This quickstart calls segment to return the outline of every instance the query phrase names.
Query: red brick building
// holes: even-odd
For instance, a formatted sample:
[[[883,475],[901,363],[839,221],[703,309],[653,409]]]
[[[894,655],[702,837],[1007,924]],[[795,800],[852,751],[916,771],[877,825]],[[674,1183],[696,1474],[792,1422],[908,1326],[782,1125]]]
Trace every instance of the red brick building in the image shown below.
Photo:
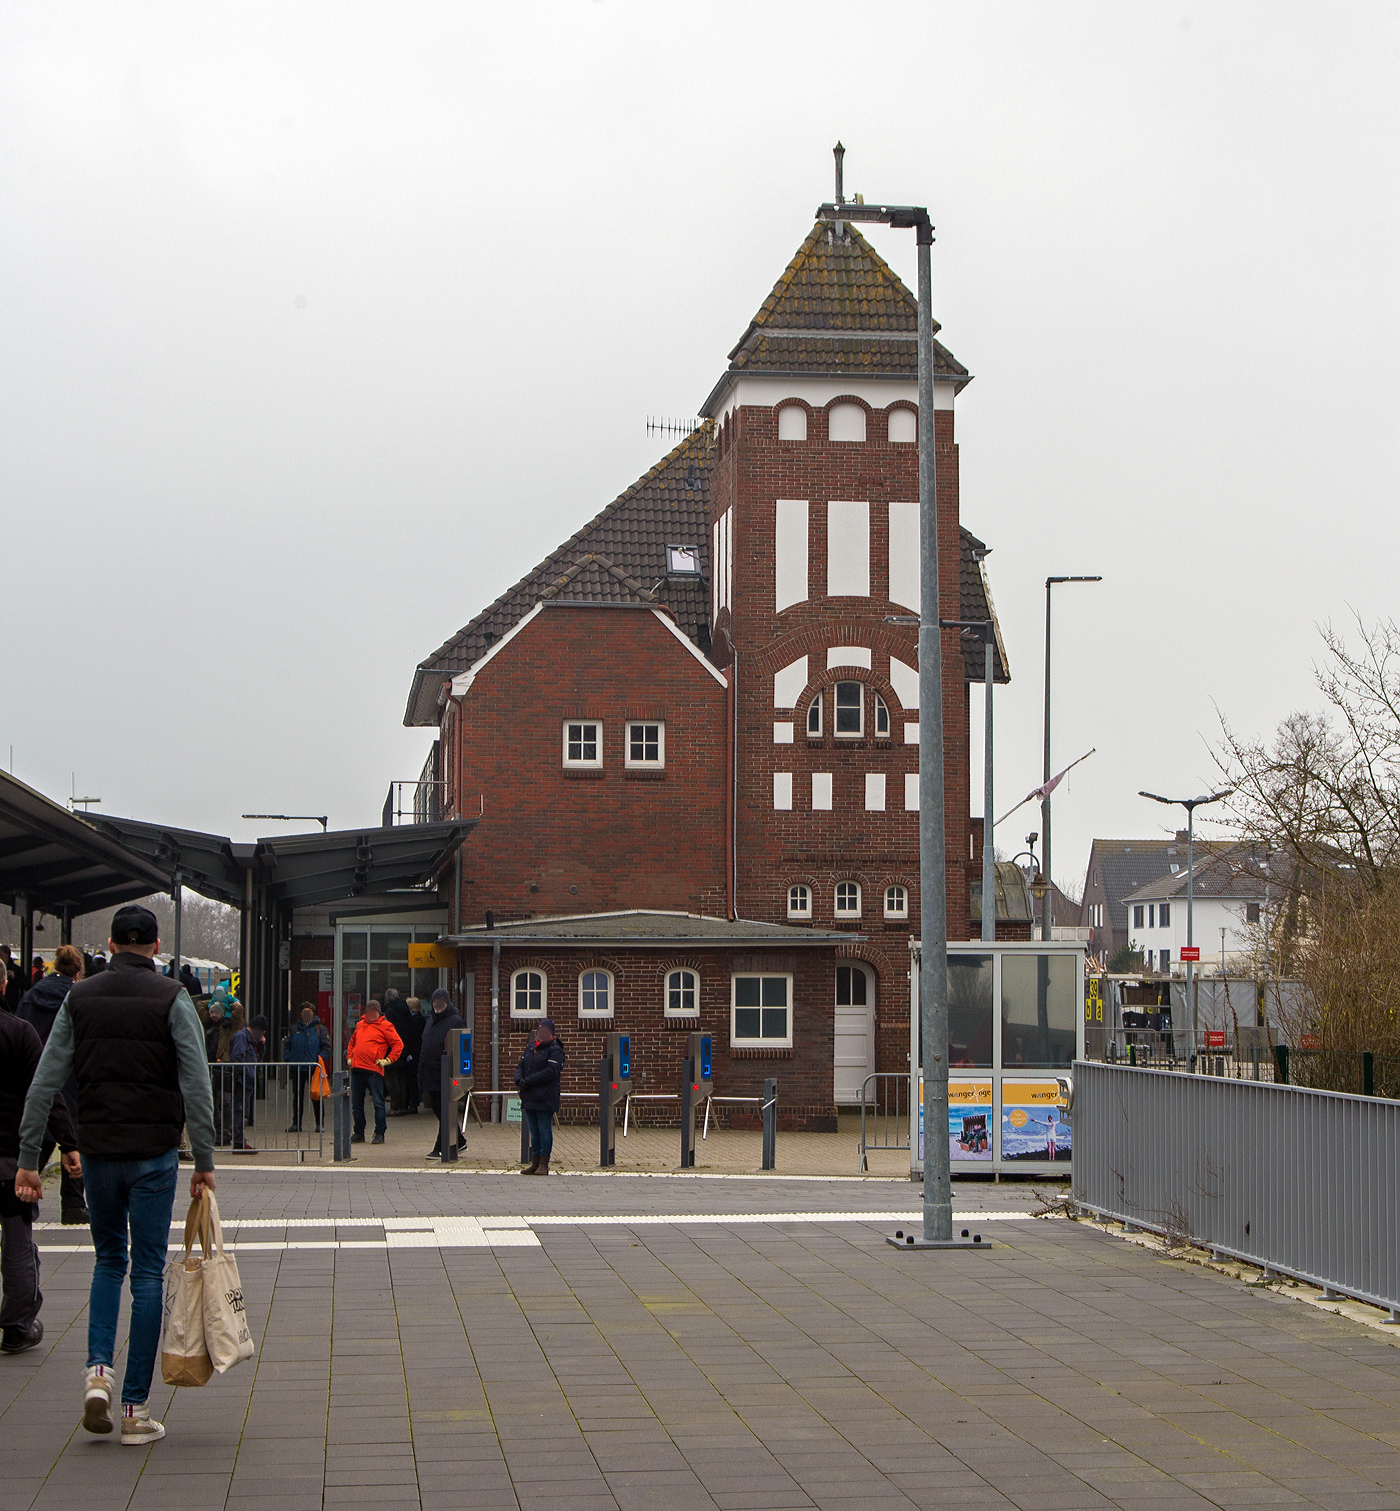
[[[481,815],[463,860],[458,938],[481,1036],[490,1030],[486,981],[495,958],[505,1084],[533,1015],[546,1010],[573,1040],[612,1026],[632,1032],[634,1060],[665,1082],[668,1029],[705,1023],[733,1095],[774,1071],[749,1061],[784,1058],[786,1120],[824,1127],[870,1071],[907,1066],[910,927],[919,916],[917,629],[890,620],[919,612],[916,299],[856,230],[816,225],[748,327],[703,408],[698,430],[416,669],[405,722],[439,729],[422,787],[440,816]],[[942,618],[992,618],[981,543],[960,527],[954,400],[971,376],[937,344],[935,398]],[[981,678],[981,644],[960,655],[956,631],[944,633],[949,938],[970,937],[970,887],[981,878],[969,822],[968,681]],[[746,1010],[752,992],[788,993],[785,1013]],[[660,952],[648,940],[656,929],[677,941]],[[674,1012],[673,989],[696,1010]]]

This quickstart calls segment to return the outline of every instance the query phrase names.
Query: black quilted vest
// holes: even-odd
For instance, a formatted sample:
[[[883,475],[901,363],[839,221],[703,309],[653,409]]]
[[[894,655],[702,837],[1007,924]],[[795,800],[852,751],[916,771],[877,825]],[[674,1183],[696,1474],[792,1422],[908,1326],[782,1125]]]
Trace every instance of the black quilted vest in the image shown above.
[[[66,1000],[75,1038],[79,1147],[84,1156],[134,1162],[155,1158],[178,1146],[184,1121],[184,1103],[179,1089],[178,1060],[168,1021],[170,1010],[182,987],[180,981],[160,976],[150,958],[129,953],[114,953],[106,971],[74,984]]]

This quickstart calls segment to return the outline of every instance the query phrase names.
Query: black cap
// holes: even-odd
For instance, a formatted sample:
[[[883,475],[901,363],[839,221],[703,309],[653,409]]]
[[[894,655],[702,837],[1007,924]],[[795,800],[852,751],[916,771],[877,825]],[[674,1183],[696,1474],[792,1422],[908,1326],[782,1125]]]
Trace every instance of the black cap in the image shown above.
[[[145,945],[157,943],[159,938],[159,926],[153,911],[137,904],[128,904],[117,910],[112,921],[110,936],[113,943],[119,946],[126,944],[140,944]]]
[[[450,993],[444,988],[440,987],[433,992],[432,997],[433,1002],[440,1000],[446,1001],[450,1003],[451,999]]]

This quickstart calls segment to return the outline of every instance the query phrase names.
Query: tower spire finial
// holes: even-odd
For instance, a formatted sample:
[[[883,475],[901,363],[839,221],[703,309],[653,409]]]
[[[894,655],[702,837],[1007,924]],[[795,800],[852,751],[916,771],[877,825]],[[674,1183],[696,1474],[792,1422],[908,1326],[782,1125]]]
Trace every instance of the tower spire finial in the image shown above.
[[[843,180],[843,165],[845,149],[839,139],[833,150],[833,154],[835,161],[835,200],[837,204],[844,203]]]

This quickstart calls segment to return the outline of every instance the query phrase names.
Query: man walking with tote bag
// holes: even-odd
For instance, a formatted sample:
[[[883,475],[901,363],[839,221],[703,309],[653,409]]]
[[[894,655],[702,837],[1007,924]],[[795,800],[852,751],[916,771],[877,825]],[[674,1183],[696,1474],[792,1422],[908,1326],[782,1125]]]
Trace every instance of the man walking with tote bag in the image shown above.
[[[77,1078],[79,1148],[96,1257],[90,1296],[83,1425],[90,1433],[112,1432],[113,1363],[121,1288],[130,1255],[132,1305],[127,1360],[121,1395],[120,1442],[130,1445],[148,1444],[166,1435],[163,1425],[150,1417],[147,1403],[161,1331],[163,1278],[178,1169],[181,1127],[187,1127],[195,1164],[190,1187],[192,1198],[204,1187],[213,1190],[213,1110],[203,1028],[188,993],[178,980],[160,976],[153,961],[159,947],[157,918],[146,908],[127,904],[114,915],[108,970],[73,985],[56,1017],[24,1105],[15,1191],[20,1200],[38,1201],[41,1191],[37,1165],[53,1098],[73,1071]]]

